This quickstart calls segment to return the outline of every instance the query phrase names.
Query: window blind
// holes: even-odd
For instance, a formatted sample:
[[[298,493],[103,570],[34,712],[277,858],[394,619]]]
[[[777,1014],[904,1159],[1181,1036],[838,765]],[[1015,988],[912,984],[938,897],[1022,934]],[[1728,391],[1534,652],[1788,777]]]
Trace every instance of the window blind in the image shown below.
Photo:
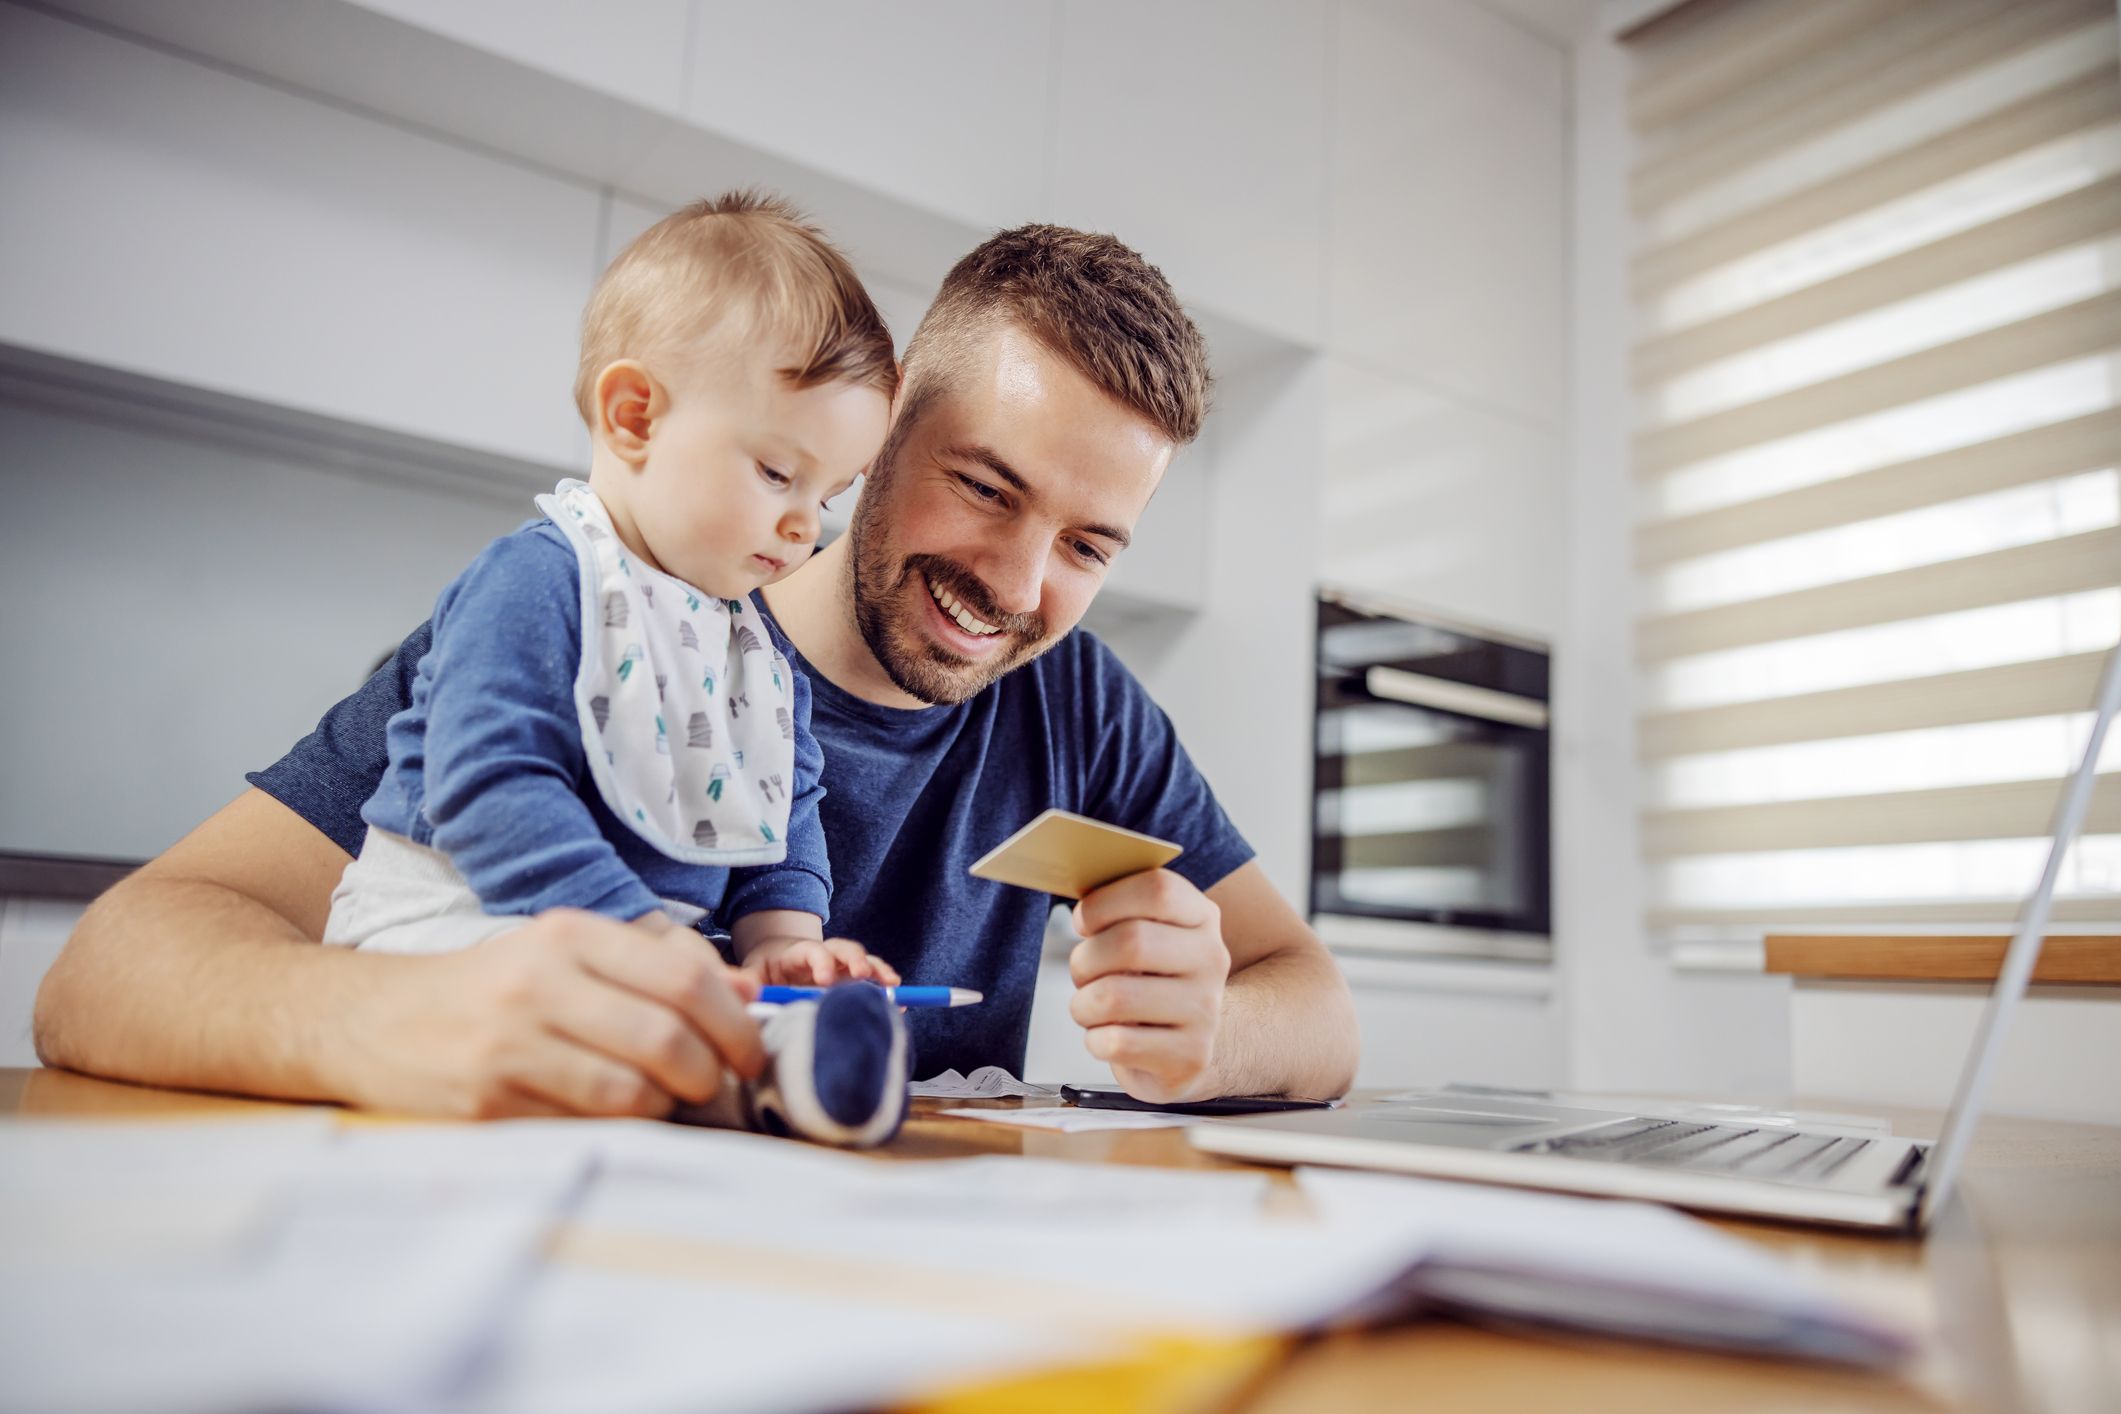
[[[2060,784],[2083,748],[2100,661],[2121,631],[2121,68],[2113,0],[1693,0],[1631,36],[1629,110],[1638,154],[1633,168],[1638,634],[1649,922],[1668,934],[1788,925],[2007,922],[2036,878]],[[2109,737],[2086,829],[2061,878],[2056,918],[2105,922],[2121,915],[2121,732]]]

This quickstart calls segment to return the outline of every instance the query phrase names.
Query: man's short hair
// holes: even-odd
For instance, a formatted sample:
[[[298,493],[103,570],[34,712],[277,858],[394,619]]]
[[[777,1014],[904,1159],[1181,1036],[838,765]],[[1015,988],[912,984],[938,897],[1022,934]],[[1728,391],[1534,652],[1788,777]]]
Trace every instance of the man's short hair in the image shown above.
[[[1159,270],[1114,236],[1037,223],[997,233],[954,265],[909,344],[905,368],[908,390],[900,422],[910,420],[941,384],[946,383],[978,341],[1004,322],[1022,329],[1112,397],[1181,445],[1196,439],[1208,409],[1212,379],[1205,342]]]
[[[593,291],[584,314],[575,398],[584,421],[595,428],[596,379],[610,363],[631,358],[665,369],[757,339],[790,351],[791,363],[780,370],[798,389],[837,381],[872,386],[891,398],[898,388],[898,372],[888,328],[846,258],[792,204],[754,191],[739,191],[692,203],[649,227],[610,264]]]

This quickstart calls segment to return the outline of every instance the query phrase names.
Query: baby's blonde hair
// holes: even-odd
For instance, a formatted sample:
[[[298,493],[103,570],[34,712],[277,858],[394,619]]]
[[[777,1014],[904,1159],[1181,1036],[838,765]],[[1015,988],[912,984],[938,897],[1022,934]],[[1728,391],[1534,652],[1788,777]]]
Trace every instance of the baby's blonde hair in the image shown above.
[[[759,338],[791,351],[791,363],[778,370],[798,388],[845,381],[895,395],[899,376],[888,329],[846,258],[793,205],[756,191],[740,191],[693,203],[656,223],[632,242],[603,273],[586,306],[574,393],[578,409],[592,431],[596,426],[596,383],[603,369],[622,359],[638,359],[653,370]]]

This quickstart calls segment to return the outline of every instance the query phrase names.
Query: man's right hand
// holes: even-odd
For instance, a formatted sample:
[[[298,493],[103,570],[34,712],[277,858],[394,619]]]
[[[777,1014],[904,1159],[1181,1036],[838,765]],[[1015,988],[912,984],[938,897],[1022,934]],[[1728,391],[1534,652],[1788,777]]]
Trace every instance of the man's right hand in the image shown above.
[[[719,1090],[725,1068],[755,1078],[764,1062],[758,1029],[744,1008],[756,995],[756,980],[729,968],[701,935],[654,920],[627,924],[585,912],[555,911],[465,950],[437,957],[365,957],[391,976],[371,975],[337,1020],[335,1091],[362,1107],[398,1112],[484,1118],[561,1114],[662,1117],[678,1102],[704,1102]]]

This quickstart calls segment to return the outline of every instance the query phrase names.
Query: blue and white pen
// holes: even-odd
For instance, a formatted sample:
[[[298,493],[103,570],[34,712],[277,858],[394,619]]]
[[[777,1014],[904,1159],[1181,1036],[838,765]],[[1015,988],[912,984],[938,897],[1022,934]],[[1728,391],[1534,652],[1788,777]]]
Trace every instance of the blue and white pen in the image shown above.
[[[957,1007],[978,1004],[984,1000],[983,993],[971,989],[942,986],[899,986],[884,989],[893,1003],[902,1007]],[[777,1005],[817,998],[826,990],[820,987],[768,985],[761,988],[759,1003]]]

